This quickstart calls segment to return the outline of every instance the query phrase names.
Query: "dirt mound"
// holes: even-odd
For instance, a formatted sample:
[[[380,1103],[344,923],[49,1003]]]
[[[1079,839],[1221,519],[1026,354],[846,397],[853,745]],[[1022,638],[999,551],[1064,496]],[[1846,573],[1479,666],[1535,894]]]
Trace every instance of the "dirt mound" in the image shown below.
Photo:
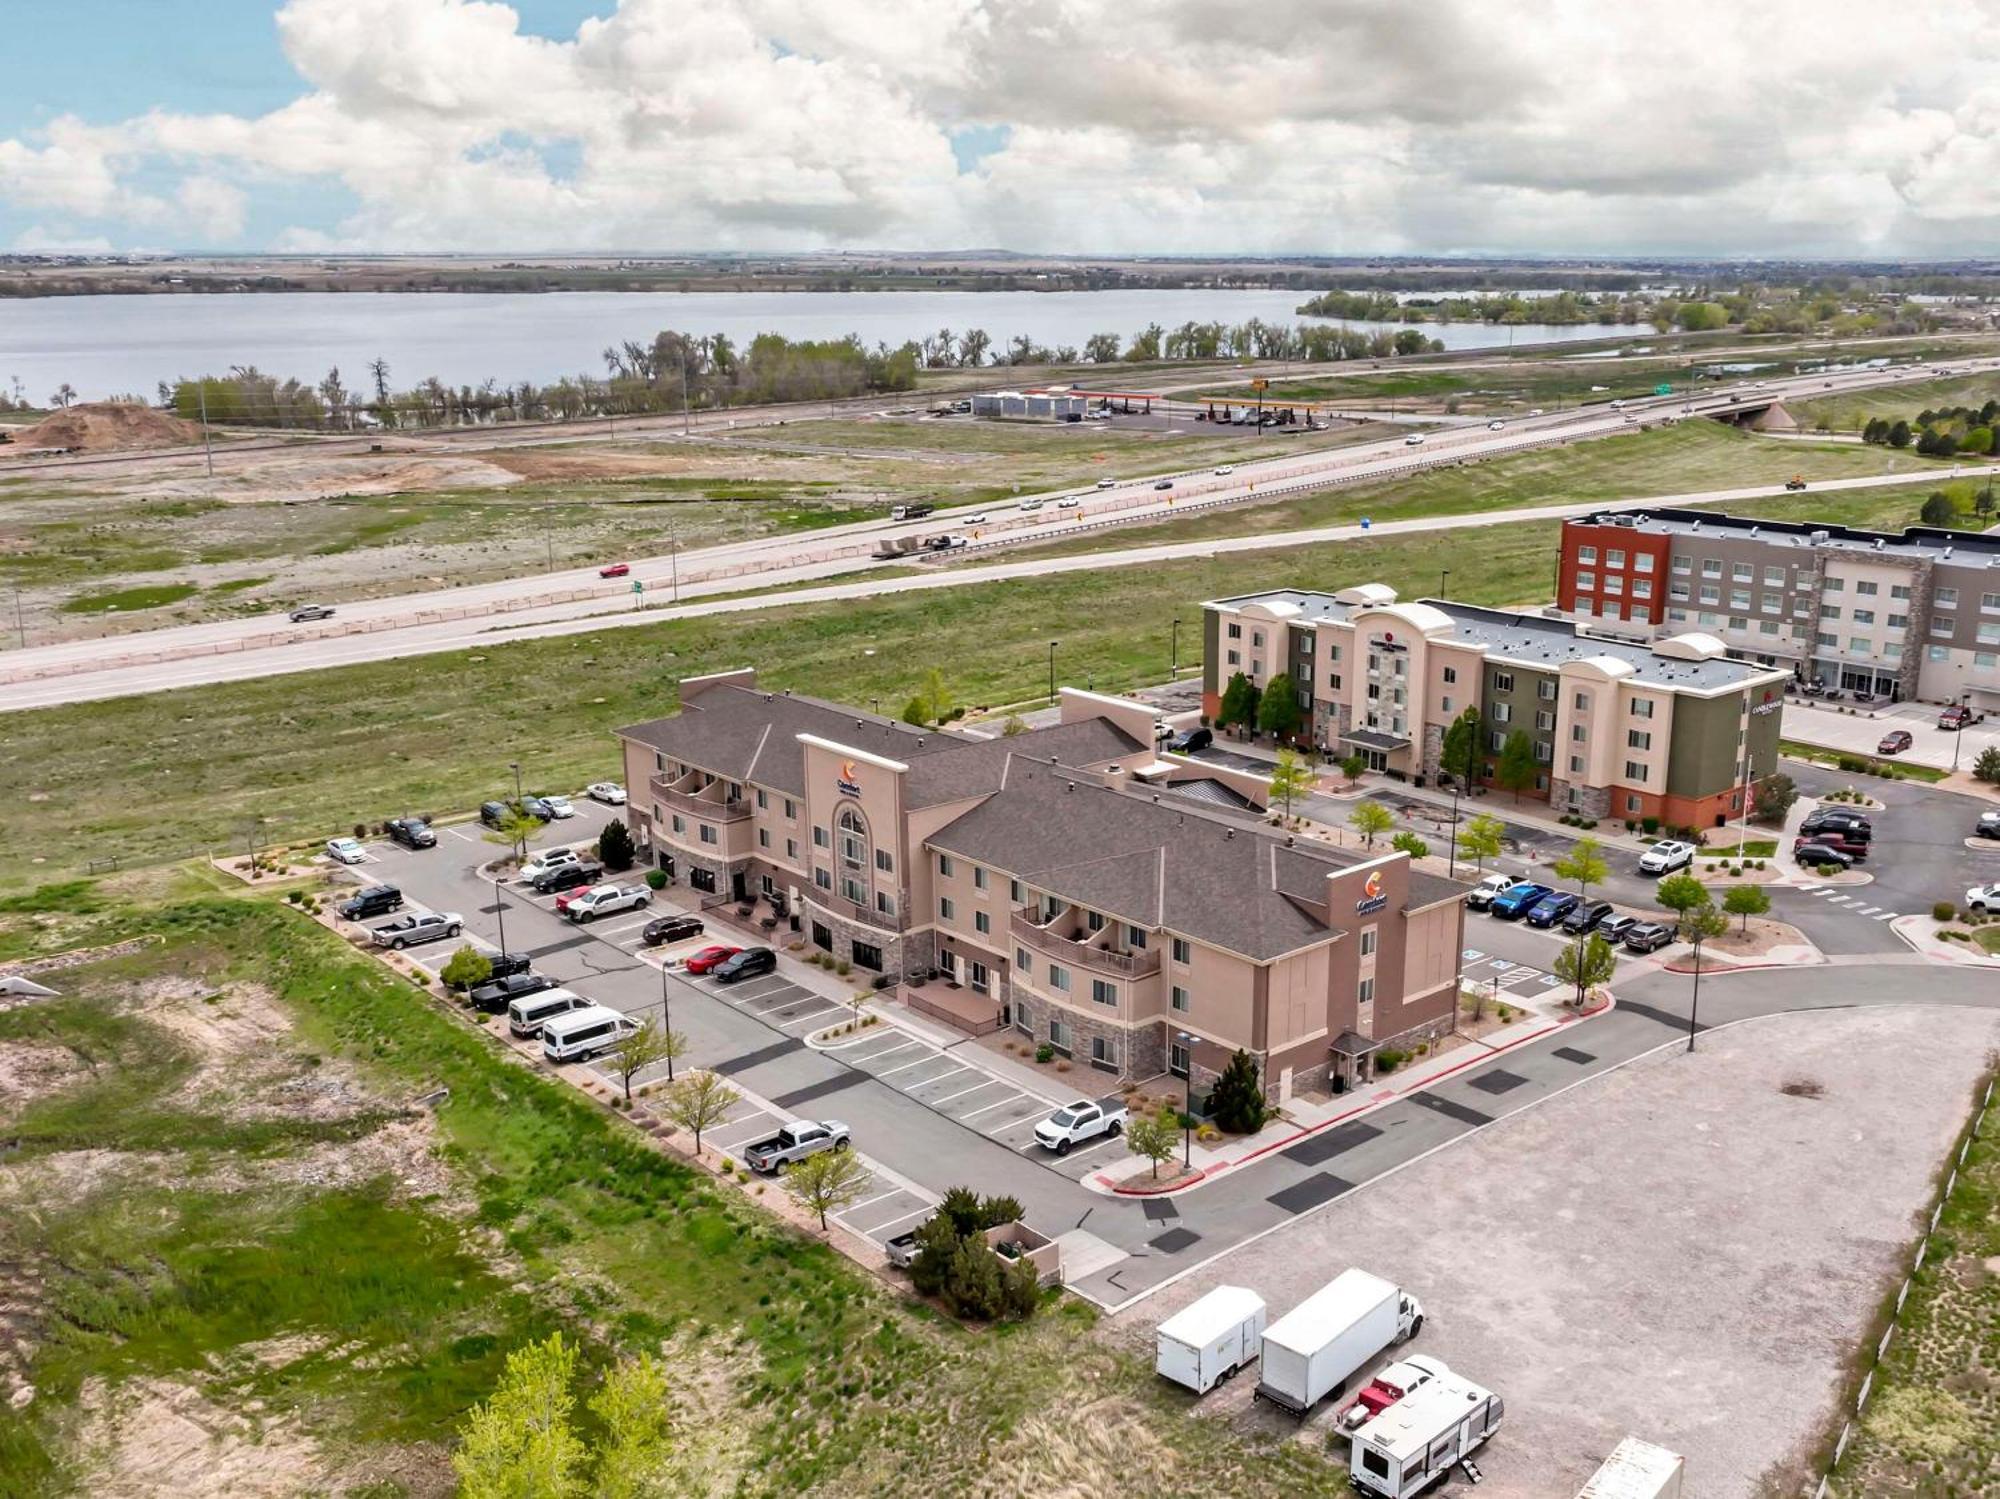
[[[177,446],[201,441],[200,426],[135,403],[101,403],[74,406],[54,413],[35,424],[15,433],[15,443],[23,447],[64,448],[88,451],[111,451]]]

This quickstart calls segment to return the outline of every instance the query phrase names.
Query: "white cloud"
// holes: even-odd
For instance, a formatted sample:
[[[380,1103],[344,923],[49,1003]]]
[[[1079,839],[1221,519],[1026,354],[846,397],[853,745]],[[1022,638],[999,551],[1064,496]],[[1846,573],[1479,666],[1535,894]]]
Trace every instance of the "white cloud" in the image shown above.
[[[79,235],[35,223],[17,234],[12,243],[12,250],[26,254],[99,254],[111,252],[114,248],[109,238],[101,235]]]
[[[261,192],[337,182],[352,211],[281,231],[280,248],[405,249],[939,247],[998,244],[1025,250],[1190,251],[1985,252],[2000,222],[2000,20],[1979,6],[1871,0],[1684,0],[1665,29],[1655,8],[1577,0],[1303,0],[1244,16],[1191,0],[603,0],[607,13],[560,40],[523,35],[513,9],[490,0],[288,0],[276,19],[301,92],[261,118],[155,112],[109,125],[68,117],[0,146],[0,202],[113,237],[223,244],[241,235]],[[950,151],[954,132],[1007,125],[1002,146],[965,172]]]

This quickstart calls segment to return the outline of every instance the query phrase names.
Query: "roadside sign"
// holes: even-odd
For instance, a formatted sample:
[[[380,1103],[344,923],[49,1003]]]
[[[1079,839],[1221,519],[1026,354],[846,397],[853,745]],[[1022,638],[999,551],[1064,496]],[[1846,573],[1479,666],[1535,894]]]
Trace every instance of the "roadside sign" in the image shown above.
[[[1270,381],[1265,378],[1254,378],[1249,383],[1252,389],[1262,391],[1269,388]]]
[[[631,584],[631,591],[635,594],[643,593],[644,589],[644,584],[642,580],[634,578]]]
[[[1668,383],[1657,384],[1654,390],[1654,394],[1658,396],[1670,396],[1673,392],[1673,387]]]

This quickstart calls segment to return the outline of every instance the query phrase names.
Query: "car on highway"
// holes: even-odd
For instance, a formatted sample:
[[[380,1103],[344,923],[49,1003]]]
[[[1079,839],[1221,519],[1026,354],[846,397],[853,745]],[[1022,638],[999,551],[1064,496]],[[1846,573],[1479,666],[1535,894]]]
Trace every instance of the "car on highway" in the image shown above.
[[[1614,912],[1597,922],[1595,933],[1614,945],[1621,943],[1626,935],[1635,927],[1641,924],[1639,918],[1630,914]]]
[[[1484,876],[1471,890],[1465,900],[1470,909],[1481,911],[1487,910],[1494,899],[1518,883],[1513,877],[1501,874]]]
[[[1496,419],[1491,421],[1487,424],[1488,431],[1499,431],[1504,429],[1505,425],[1504,421]]]
[[[600,578],[618,578],[626,576],[630,573],[630,564],[621,562],[600,568],[599,573]]]
[[[466,997],[466,1004],[480,1013],[497,1015],[506,1011],[513,1000],[526,997],[555,987],[553,979],[531,972],[523,972],[498,979],[491,979],[472,988]]]
[[[1651,847],[1640,857],[1638,868],[1641,873],[1660,875],[1691,866],[1696,850],[1694,844],[1673,840],[1662,840]]]
[[[698,975],[706,974],[741,950],[733,945],[717,944],[699,950],[685,959],[683,966],[687,972]]]
[[[1792,847],[1795,861],[1801,849],[1810,846],[1820,846],[1834,849],[1849,856],[1856,864],[1867,859],[1870,844],[1835,831],[1826,831],[1796,838]]]
[[[522,865],[520,874],[523,881],[531,884],[557,869],[583,863],[582,856],[577,850],[565,847],[542,850],[533,855]]]
[[[1426,440],[1425,435],[1420,433],[1414,433],[1407,436],[1404,440],[1404,445],[1409,446],[1422,445]]]
[[[573,923],[587,923],[601,916],[642,908],[650,903],[650,891],[645,885],[610,883],[586,888],[558,898],[557,910]]]
[[[1562,918],[1561,927],[1566,934],[1581,935],[1594,931],[1609,917],[1614,913],[1614,907],[1607,901],[1580,901]]]
[[[2000,883],[1991,883],[1972,887],[1966,890],[1964,905],[1968,911],[1983,914],[2000,913]]]
[[[1173,481],[1164,479],[1155,482],[1152,487],[1156,491],[1166,491],[1174,489]]]
[[[727,984],[775,972],[777,965],[776,954],[771,948],[753,947],[739,951],[717,965],[713,970],[713,977],[719,982]]]
[[[1981,813],[1973,831],[1975,836],[1993,839],[2000,839],[2000,810],[1992,810]]]
[[[609,805],[624,805],[627,801],[627,794],[623,785],[613,782],[602,781],[589,784],[584,793],[593,800]]]
[[[1224,464],[1213,468],[1213,474],[1217,476],[1227,476],[1234,473],[1234,469],[1233,465]]]
[[[433,848],[438,844],[436,834],[422,818],[404,817],[389,820],[384,826],[387,834],[392,841],[408,849],[417,850]]]
[[[1068,496],[1058,501],[1057,508],[1061,510],[1074,510],[1080,508],[1080,499],[1074,496]]]
[[[397,885],[383,883],[365,887],[336,907],[338,914],[345,919],[352,921],[394,913],[402,907],[403,897]]]
[[[1532,418],[1544,415],[1544,410],[1541,408],[1533,408],[1528,411],[1527,415]]]
[[[288,619],[294,623],[309,622],[333,617],[336,611],[330,606],[314,604],[306,604],[295,608],[289,612]]]
[[[704,934],[704,924],[698,917],[677,913],[656,918],[645,925],[641,935],[642,945],[657,946],[691,939]]]
[[[585,862],[573,862],[556,866],[542,873],[528,882],[538,895],[556,894],[592,885],[601,880],[604,872],[599,864]]]
[[[1628,951],[1641,954],[1653,952],[1675,940],[1676,930],[1663,922],[1636,922],[1622,934],[1622,941]]]
[[[337,837],[326,841],[325,851],[329,857],[342,864],[353,865],[364,861],[367,857],[365,847],[354,837]]]
[[[1850,855],[1831,845],[1813,842],[1804,842],[1795,850],[1794,860],[1800,867],[1818,870],[1822,872],[1838,872],[1853,868],[1855,861]]]
[[[575,807],[568,797],[557,795],[545,795],[539,798],[554,820],[562,820],[572,818],[577,815]]]
[[[1118,481],[1112,478],[1102,478],[1096,481],[1095,487],[1099,490],[1107,490],[1115,487]]]
[[[1525,911],[1522,918],[1526,925],[1542,929],[1551,928],[1581,904],[1580,898],[1572,892],[1555,892],[1546,896]]]
[[[990,516],[985,513],[977,513],[969,515],[953,517],[961,524],[970,525],[978,525],[990,523]]]
[[[1183,733],[1173,740],[1169,746],[1170,751],[1181,754],[1191,754],[1210,748],[1213,743],[1213,731],[1206,727],[1197,727]]]
[[[1900,753],[1911,748],[1913,744],[1913,735],[1907,731],[1897,730],[1884,735],[1878,742],[1877,753],[1886,755]]]
[[[371,939],[375,946],[400,949],[441,939],[459,937],[463,926],[462,918],[455,912],[424,912],[403,915],[371,931]]]
[[[1515,884],[1491,901],[1488,914],[1502,920],[1513,920],[1524,916],[1535,904],[1555,892],[1547,885],[1524,881]]]

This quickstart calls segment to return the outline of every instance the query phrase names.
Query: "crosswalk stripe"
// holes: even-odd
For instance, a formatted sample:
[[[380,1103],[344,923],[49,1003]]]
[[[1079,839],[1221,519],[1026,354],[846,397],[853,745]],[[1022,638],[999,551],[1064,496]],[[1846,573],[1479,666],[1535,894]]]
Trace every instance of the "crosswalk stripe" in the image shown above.
[[[1898,913],[1891,911],[1884,911],[1874,918],[1880,921],[1887,921],[1896,919]]]

